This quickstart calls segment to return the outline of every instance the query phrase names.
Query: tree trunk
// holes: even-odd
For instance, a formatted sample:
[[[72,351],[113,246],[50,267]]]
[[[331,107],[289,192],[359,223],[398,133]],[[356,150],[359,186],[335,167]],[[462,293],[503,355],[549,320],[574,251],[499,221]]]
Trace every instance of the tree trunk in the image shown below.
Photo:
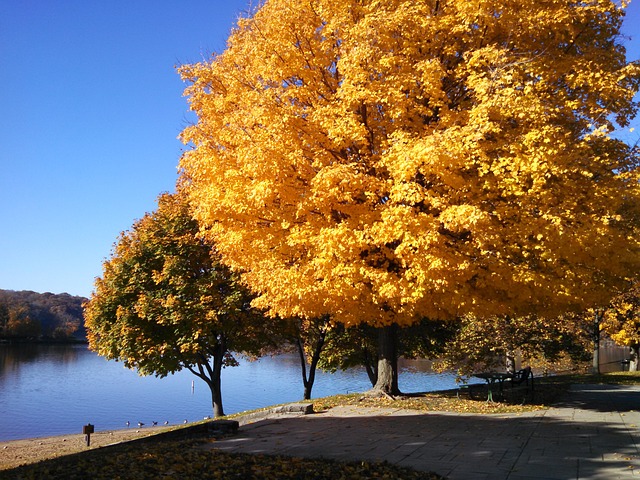
[[[380,328],[378,331],[378,357],[377,380],[372,390],[373,394],[378,393],[390,395],[400,395],[401,393],[398,387],[397,350],[397,332],[398,326],[394,323],[393,325]]]
[[[308,383],[306,371],[307,363],[303,344],[300,338],[296,338],[296,344],[300,363],[302,379],[303,383],[304,391],[303,398],[308,399],[306,396],[307,394],[310,395],[311,390],[308,386]]]
[[[640,345],[633,345],[631,346],[630,347],[630,351],[629,370],[634,372],[638,371],[638,356],[640,352]]]
[[[516,360],[513,351],[508,351],[506,355],[506,371],[509,373],[514,374],[516,371]]]
[[[593,339],[594,343],[593,347],[592,368],[592,374],[600,374],[600,361],[599,357],[600,339],[600,323],[601,317],[598,311],[596,311],[594,319],[594,324]]]
[[[377,362],[372,356],[369,351],[366,347],[363,350],[363,354],[365,369],[372,386],[373,387],[376,385],[378,376],[377,373]]]
[[[214,417],[219,417],[224,416],[222,398],[220,384],[220,379],[218,375],[217,382],[214,379],[214,386],[210,385],[212,400],[212,405]]]
[[[305,382],[303,392],[303,398],[304,400],[308,400],[311,398],[311,394],[313,386],[312,382],[311,384]]]
[[[221,388],[221,375],[222,365],[226,348],[220,347],[214,356],[213,373],[210,386],[212,397],[212,405],[214,417],[219,417],[224,416]]]
[[[219,344],[214,347],[214,352],[212,357],[213,363],[212,368],[207,361],[205,367],[208,373],[204,378],[208,385],[211,391],[212,406],[214,417],[219,417],[224,416],[221,389],[221,377],[222,365],[226,351],[226,346]],[[203,368],[199,365],[198,365],[201,372],[203,372]]]
[[[308,401],[311,397],[311,393],[315,379],[315,374],[322,350],[324,346],[326,335],[326,330],[322,329],[319,337],[314,347],[314,348],[309,368],[308,378],[306,372],[306,367],[307,363],[303,345],[301,340],[298,337],[297,342],[298,351],[301,364],[301,369],[303,380],[304,389],[303,394],[303,399]]]
[[[206,382],[210,389],[212,401],[212,406],[214,417],[224,416],[221,389],[221,374],[224,357],[227,350],[225,342],[223,341],[214,346],[211,358],[214,365],[209,364],[209,358],[204,353],[198,356],[202,358],[196,363],[197,370],[190,366],[186,366],[192,373]]]

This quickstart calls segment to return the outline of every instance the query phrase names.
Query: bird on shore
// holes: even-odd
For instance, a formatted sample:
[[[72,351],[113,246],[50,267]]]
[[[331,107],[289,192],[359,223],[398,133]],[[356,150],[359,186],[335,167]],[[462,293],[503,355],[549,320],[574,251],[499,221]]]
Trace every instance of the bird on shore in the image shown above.
[[[128,427],[130,426],[130,422],[128,420],[126,423],[127,428]]]
[[[168,425],[169,423],[169,421],[165,421],[164,424],[164,425]]]
[[[153,426],[157,426],[158,424],[158,422],[157,421],[153,421],[152,424]]]
[[[141,427],[145,425],[144,423],[139,421],[138,423],[138,427]]]
[[[188,421],[186,418],[183,423],[186,424],[188,423]]]

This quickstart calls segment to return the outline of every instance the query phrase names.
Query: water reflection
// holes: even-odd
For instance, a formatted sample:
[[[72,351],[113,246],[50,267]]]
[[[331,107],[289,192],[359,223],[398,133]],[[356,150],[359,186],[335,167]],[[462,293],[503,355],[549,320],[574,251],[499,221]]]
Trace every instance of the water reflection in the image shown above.
[[[201,419],[212,413],[210,392],[205,384],[187,371],[175,373],[163,379],[138,376],[136,372],[125,369],[121,363],[107,361],[88,350],[85,345],[0,345],[0,440],[80,432],[82,424],[93,423],[98,431],[126,427],[126,421],[135,426],[139,420],[150,426],[153,421],[179,423]],[[227,368],[222,371],[222,390],[225,410],[228,414],[302,399],[303,390],[299,361],[297,355],[281,355],[250,362],[241,358],[239,367]],[[363,368],[333,373],[318,372],[313,390],[313,399],[338,393],[363,392],[371,387]],[[416,363],[415,373],[401,373],[400,388],[405,392],[435,390],[455,387],[455,376],[441,375],[423,371],[423,366]]]
[[[0,344],[0,378],[6,371],[18,368],[24,364],[34,362],[40,361],[44,358],[51,362],[59,364],[74,362],[78,360],[78,349],[87,349],[86,345],[58,345],[20,344],[16,345],[4,344]]]

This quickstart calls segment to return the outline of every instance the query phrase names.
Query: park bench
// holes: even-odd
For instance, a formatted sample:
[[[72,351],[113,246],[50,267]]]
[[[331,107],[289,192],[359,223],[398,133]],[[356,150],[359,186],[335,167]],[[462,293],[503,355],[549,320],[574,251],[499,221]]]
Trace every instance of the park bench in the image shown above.
[[[534,390],[534,376],[530,366],[524,368],[515,372],[513,376],[505,381],[509,386],[509,394],[514,400],[519,394],[523,394],[521,403],[525,403],[528,397],[533,398]]]

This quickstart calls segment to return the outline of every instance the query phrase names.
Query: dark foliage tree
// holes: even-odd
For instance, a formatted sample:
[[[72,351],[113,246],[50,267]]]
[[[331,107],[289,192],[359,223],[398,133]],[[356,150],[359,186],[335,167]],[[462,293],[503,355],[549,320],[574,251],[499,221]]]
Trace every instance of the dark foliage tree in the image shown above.
[[[249,306],[251,299],[249,292],[238,283],[238,277],[220,263],[212,245],[199,238],[199,225],[190,215],[188,206],[179,195],[164,194],[159,197],[157,210],[145,216],[134,224],[131,230],[121,235],[110,258],[104,264],[103,277],[96,280],[95,290],[85,307],[86,323],[90,347],[106,358],[120,360],[129,368],[135,368],[142,375],[154,374],[161,377],[185,368],[207,383],[211,391],[214,416],[224,415],[221,386],[222,367],[238,365],[232,352],[256,353],[261,349],[270,337],[267,330],[271,324],[261,314]]]

